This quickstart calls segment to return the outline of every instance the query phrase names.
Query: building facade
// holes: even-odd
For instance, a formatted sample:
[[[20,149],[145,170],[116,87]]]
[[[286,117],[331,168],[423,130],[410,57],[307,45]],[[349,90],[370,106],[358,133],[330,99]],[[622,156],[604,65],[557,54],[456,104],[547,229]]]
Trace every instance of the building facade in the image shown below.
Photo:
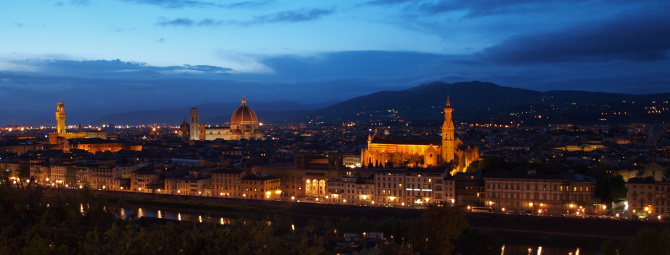
[[[375,191],[375,197],[377,205],[398,206],[421,206],[428,203],[434,203],[438,196],[442,202],[444,199],[444,177],[445,173],[441,170],[435,169],[387,169],[378,171],[374,175]],[[440,186],[439,191],[436,190],[436,185]]]
[[[490,207],[497,211],[507,211],[511,210],[520,211],[526,211],[543,214],[575,214],[594,213],[594,205],[597,204],[594,197],[596,182],[593,178],[577,174],[567,174],[552,176],[544,176],[531,174],[527,175],[494,174],[484,177],[486,188],[484,202],[485,205]]]
[[[670,182],[665,182],[655,181],[653,177],[649,177],[645,178],[633,178],[628,181],[628,208],[627,212],[628,216],[648,218],[659,217],[670,217]]]

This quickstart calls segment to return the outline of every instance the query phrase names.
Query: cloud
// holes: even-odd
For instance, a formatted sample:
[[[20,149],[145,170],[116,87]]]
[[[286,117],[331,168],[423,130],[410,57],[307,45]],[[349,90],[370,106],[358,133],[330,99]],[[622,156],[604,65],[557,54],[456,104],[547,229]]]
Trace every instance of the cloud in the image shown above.
[[[290,55],[274,56],[265,58],[259,61],[264,65],[275,71],[276,76],[291,79],[299,77],[303,80],[332,79],[370,78],[418,76],[424,75],[429,68],[446,59],[452,58],[452,56],[426,53],[408,52],[374,51],[345,51],[341,52],[336,52],[324,53],[309,57],[305,57]]]
[[[159,21],[157,24],[164,27],[167,26],[179,26],[188,27],[193,26],[194,22],[193,20],[186,18],[179,18],[171,20],[166,19],[168,18],[161,17],[160,19],[159,17]]]
[[[461,12],[465,12],[464,18],[473,18],[497,15],[510,15],[517,16],[521,14],[554,13],[563,9],[572,11],[577,8],[584,9],[592,9],[601,11],[614,10],[621,10],[637,6],[642,6],[649,5],[653,6],[660,5],[667,5],[664,0],[640,0],[636,1],[614,0],[549,0],[545,1],[529,0],[480,0],[476,1],[468,0],[373,0],[365,3],[364,5],[387,6],[404,6],[404,11],[408,13],[433,15],[456,11]]]
[[[25,25],[22,23],[13,23],[14,26],[18,27],[22,27]]]
[[[629,61],[654,61],[668,58],[670,50],[670,18],[667,14],[670,8],[663,8],[655,10],[644,10],[634,13],[627,13],[615,16],[609,19],[590,22],[552,32],[529,34],[518,36],[486,49],[479,53],[481,58],[503,64],[508,63],[514,64],[533,62],[579,62],[624,60]]]
[[[129,61],[122,61],[118,59],[114,60],[87,60],[83,61],[67,60],[29,60],[22,64],[33,68],[32,73],[60,76],[91,77],[107,77],[111,78],[120,77],[144,77],[148,78],[155,77],[161,77],[167,75],[199,74],[204,75],[214,75],[227,74],[233,71],[233,69],[223,67],[204,65],[165,66],[165,67],[147,65],[145,63]]]
[[[204,19],[197,21],[187,18],[179,18],[170,20],[162,16],[157,23],[159,25],[163,27],[169,26],[178,27],[191,27],[195,26],[198,27],[213,26],[217,26],[222,24],[225,22],[211,19]]]
[[[152,5],[170,9],[179,8],[191,8],[195,7],[200,8],[208,8],[212,7],[233,9],[238,8],[254,8],[266,5],[273,1],[250,1],[236,2],[228,4],[221,4],[216,2],[212,2],[192,0],[119,0],[121,1],[138,4]]]
[[[278,22],[304,22],[316,20],[324,16],[334,13],[334,9],[319,9],[316,8],[312,9],[303,9],[287,11],[284,11],[272,14],[254,17],[249,23],[250,24],[277,23]]]
[[[413,2],[417,2],[414,0],[372,0],[374,1],[369,1],[364,4],[371,5],[394,5],[408,3]]]
[[[121,1],[138,4],[154,5],[166,8],[174,8],[195,7],[211,7],[216,5],[209,2],[189,0],[121,0]]]
[[[88,6],[90,4],[89,0],[71,0],[70,3],[72,5],[84,6]]]
[[[163,27],[171,26],[174,27],[212,27],[226,24],[243,26],[259,24],[276,23],[291,23],[306,22],[316,20],[322,17],[333,13],[334,9],[301,9],[299,10],[295,10],[279,12],[267,15],[257,16],[250,20],[246,21],[241,21],[229,20],[231,21],[216,20],[208,18],[197,21],[189,18],[179,18],[171,20],[161,16],[156,24]]]
[[[525,12],[529,10],[536,10],[542,7],[546,8],[547,5],[560,4],[560,1],[547,1],[525,0],[480,0],[478,1],[464,0],[413,1],[412,0],[375,0],[366,2],[366,5],[390,6],[401,5],[405,5],[405,10],[418,13],[427,14],[437,14],[454,11],[468,11],[468,17],[482,16],[505,13],[514,13]],[[581,2],[581,0],[573,0],[569,2]]]

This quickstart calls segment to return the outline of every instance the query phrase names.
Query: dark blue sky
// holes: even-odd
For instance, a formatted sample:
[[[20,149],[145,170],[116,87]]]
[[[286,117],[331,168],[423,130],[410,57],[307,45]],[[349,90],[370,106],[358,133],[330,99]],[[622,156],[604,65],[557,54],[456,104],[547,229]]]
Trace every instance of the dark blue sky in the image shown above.
[[[224,1],[176,0],[58,1],[12,1],[3,4],[0,26],[4,40],[0,40],[0,125],[12,124],[53,123],[53,112],[59,99],[65,101],[69,120],[86,123],[101,115],[123,111],[180,108],[211,102],[236,102],[245,94],[250,102],[289,100],[306,103],[342,100],[382,90],[399,90],[434,81],[455,82],[480,79],[505,86],[544,91],[553,90],[578,90],[634,93],[670,92],[670,1],[608,1],[446,0],[306,1]]]

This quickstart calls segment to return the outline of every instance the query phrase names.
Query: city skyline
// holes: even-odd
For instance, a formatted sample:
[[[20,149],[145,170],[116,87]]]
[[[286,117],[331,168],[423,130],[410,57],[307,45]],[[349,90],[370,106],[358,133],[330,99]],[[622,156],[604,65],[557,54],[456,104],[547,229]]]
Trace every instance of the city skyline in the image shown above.
[[[7,3],[0,26],[9,40],[0,41],[0,115],[19,123],[31,122],[30,117],[51,108],[60,98],[71,105],[70,109],[84,109],[101,115],[138,109],[149,110],[181,107],[212,102],[233,102],[243,95],[258,101],[290,100],[305,103],[339,101],[383,90],[400,90],[435,81],[452,82],[482,80],[505,86],[543,91],[554,90],[582,90],[641,94],[669,91],[668,54],[670,47],[670,19],[667,15],[670,5],[662,1],[615,2],[593,1],[535,3],[531,1],[487,1],[474,3],[455,1],[370,1],[361,3],[353,1],[321,2],[231,2],[134,0],[96,2],[80,0],[76,1],[24,1]]]

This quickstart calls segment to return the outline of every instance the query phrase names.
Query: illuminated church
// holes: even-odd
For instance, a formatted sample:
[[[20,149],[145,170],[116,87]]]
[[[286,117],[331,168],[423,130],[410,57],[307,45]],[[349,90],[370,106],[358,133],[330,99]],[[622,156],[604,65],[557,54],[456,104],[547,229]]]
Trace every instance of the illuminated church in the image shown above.
[[[479,159],[479,148],[468,146],[464,148],[463,142],[459,139],[455,138],[455,128],[452,119],[452,108],[448,97],[444,111],[444,122],[442,126],[442,140],[415,139],[391,138],[386,138],[375,131],[374,135],[368,136],[368,148],[361,151],[362,166],[370,168],[377,167],[383,168],[416,167],[428,167],[439,166],[452,163],[453,167],[451,171],[452,175],[457,172],[464,172],[469,165]]]
[[[230,127],[207,127],[203,124],[199,123],[199,110],[195,108],[190,109],[190,140],[197,140],[201,141],[221,139],[226,140],[239,140],[243,139],[250,140],[263,140],[263,135],[259,128],[259,121],[254,111],[247,105],[245,97],[243,96],[241,105],[235,110],[231,117]]]

